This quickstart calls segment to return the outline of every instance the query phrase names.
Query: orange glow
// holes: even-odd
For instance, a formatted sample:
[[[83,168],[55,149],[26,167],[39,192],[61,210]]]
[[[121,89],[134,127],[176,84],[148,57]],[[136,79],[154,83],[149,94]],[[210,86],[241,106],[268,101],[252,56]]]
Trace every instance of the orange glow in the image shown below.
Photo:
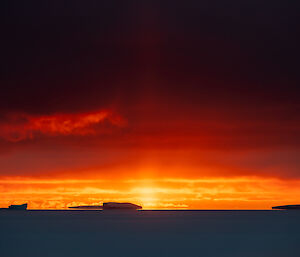
[[[30,208],[64,208],[78,204],[90,205],[108,201],[125,201],[142,205],[148,209],[270,209],[273,205],[300,204],[300,78],[298,70],[298,17],[295,10],[288,5],[270,7],[260,3],[256,9],[251,0],[251,9],[260,11],[254,16],[245,6],[229,5],[220,7],[199,1],[193,1],[185,6],[181,1],[140,1],[129,5],[126,0],[117,5],[111,1],[93,1],[89,8],[82,0],[67,12],[68,19],[62,14],[66,9],[55,5],[54,9],[42,7],[40,16],[39,6],[25,10],[27,5],[10,5],[6,7],[5,26],[1,31],[3,45],[1,58],[4,65],[1,79],[0,108],[0,206],[28,202]]]
[[[270,207],[276,205],[297,203],[300,197],[300,180],[285,180],[270,178],[247,177],[217,178],[199,178],[195,179],[181,178],[168,178],[119,180],[111,179],[42,179],[11,178],[7,177],[0,180],[0,207],[5,207],[11,204],[15,204],[29,202],[29,209],[62,209],[76,205],[86,205],[99,204],[106,201],[128,201],[143,205],[144,209],[270,209]]]
[[[12,121],[8,124],[4,124],[0,125],[0,137],[4,138],[7,140],[15,142],[26,139],[31,139],[38,134],[44,134],[49,136],[62,135],[82,135],[95,134],[96,130],[94,126],[106,120],[110,122],[113,125],[122,126],[126,123],[119,115],[108,110],[101,110],[93,112],[74,114],[58,114],[38,116],[32,116],[25,114],[18,114],[10,115],[9,119]]]

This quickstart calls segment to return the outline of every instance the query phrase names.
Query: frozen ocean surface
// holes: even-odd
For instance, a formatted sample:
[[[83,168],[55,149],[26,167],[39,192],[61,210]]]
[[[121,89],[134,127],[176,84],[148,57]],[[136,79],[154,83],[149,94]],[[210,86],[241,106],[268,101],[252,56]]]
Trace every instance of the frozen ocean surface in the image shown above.
[[[141,257],[180,256],[191,257],[195,256],[214,257],[300,257],[300,211],[129,211],[125,212],[111,211],[0,211],[0,257],[7,257],[73,257],[104,256]]]

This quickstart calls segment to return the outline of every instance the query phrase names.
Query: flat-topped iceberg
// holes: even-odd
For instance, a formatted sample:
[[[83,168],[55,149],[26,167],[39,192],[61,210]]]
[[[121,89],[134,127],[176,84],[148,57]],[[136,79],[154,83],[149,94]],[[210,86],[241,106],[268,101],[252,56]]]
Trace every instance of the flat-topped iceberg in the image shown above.
[[[103,205],[92,205],[78,206],[68,207],[73,209],[90,210],[135,210],[142,209],[142,206],[136,205],[137,204],[128,203],[110,202],[106,202],[108,203],[103,203]]]

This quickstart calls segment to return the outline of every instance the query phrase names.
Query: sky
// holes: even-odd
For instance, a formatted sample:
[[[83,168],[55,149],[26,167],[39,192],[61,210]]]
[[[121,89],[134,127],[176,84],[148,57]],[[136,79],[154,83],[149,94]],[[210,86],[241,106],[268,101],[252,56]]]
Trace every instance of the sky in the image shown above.
[[[28,202],[31,209],[63,208],[83,204],[97,204],[107,201],[135,202],[147,209],[267,209],[275,205],[300,203],[300,118],[299,33],[300,19],[298,14],[299,4],[294,1],[195,1],[81,1],[13,1],[1,4],[1,62],[2,66],[0,102],[0,207]]]

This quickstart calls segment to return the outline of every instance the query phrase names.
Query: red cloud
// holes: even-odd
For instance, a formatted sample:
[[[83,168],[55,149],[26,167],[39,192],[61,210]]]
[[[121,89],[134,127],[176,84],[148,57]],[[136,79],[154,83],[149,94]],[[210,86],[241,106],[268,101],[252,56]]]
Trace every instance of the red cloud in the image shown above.
[[[96,125],[106,121],[115,126],[124,126],[125,122],[119,115],[108,110],[102,110],[94,112],[71,114],[59,114],[36,116],[25,114],[10,114],[6,122],[0,124],[0,137],[1,137],[9,141],[20,141],[26,139],[32,139],[38,134],[53,136],[62,135],[84,135],[97,133],[97,129]]]

